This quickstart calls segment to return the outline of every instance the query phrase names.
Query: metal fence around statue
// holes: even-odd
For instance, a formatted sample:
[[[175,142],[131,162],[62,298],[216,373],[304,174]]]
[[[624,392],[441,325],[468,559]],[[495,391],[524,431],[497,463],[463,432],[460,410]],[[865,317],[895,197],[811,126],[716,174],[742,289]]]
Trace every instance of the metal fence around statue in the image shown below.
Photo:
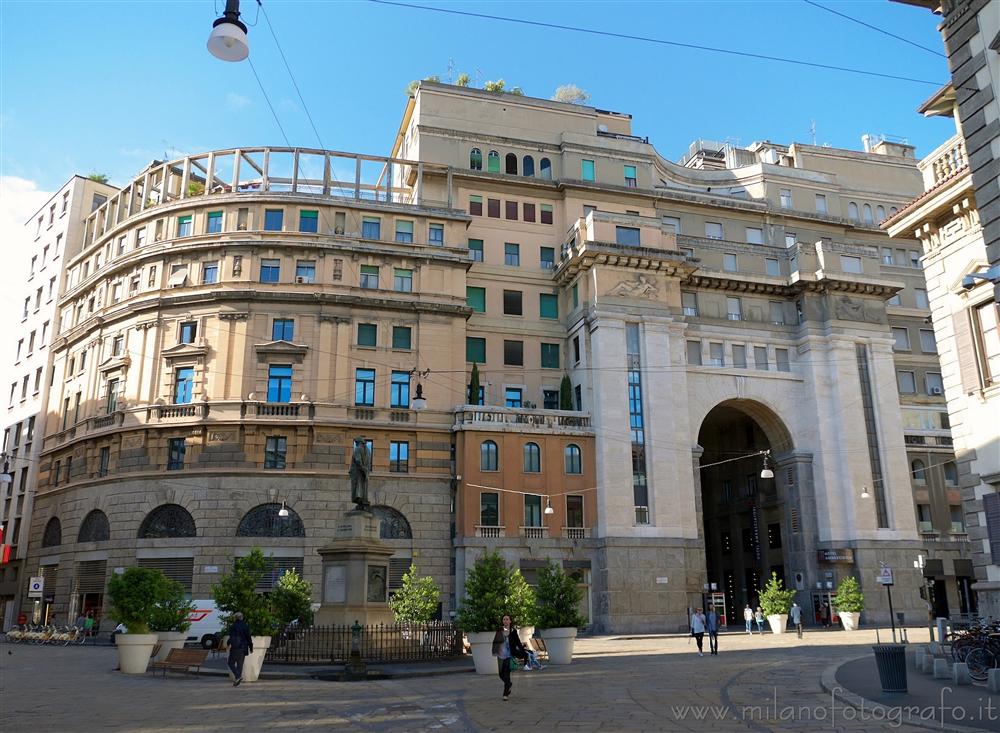
[[[460,656],[463,652],[462,632],[455,624],[444,622],[434,622],[426,624],[367,625],[361,627],[361,658],[370,663],[389,663],[445,660]],[[317,626],[285,632],[275,637],[267,651],[265,661],[277,663],[346,663],[350,657],[352,640],[352,627],[348,625]]]

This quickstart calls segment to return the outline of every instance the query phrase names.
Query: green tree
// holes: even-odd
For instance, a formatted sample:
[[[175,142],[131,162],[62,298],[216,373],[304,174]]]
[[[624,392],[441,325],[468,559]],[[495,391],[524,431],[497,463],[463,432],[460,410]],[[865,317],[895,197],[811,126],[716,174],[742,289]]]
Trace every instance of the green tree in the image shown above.
[[[224,627],[229,628],[233,622],[235,613],[242,612],[253,636],[268,636],[274,633],[276,621],[268,600],[264,595],[257,593],[256,589],[271,568],[271,562],[263,554],[259,548],[253,548],[248,556],[235,558],[230,572],[220,577],[219,581],[213,586],[212,593],[218,608],[221,612],[220,616]]]
[[[539,570],[537,595],[538,605],[538,625],[545,629],[573,627],[579,627],[584,623],[579,611],[579,605],[584,593],[574,578],[565,572],[559,564],[549,560],[548,564]]]
[[[89,180],[103,184],[107,184],[109,182],[109,178],[106,174],[93,172],[87,176]]]
[[[864,609],[864,597],[857,581],[853,576],[847,576],[840,583],[836,592],[836,596],[834,606],[838,612],[862,612]]]
[[[110,616],[125,625],[131,634],[149,634],[151,621],[156,614],[157,605],[169,597],[171,590],[168,580],[161,571],[148,568],[130,567],[123,573],[114,575],[108,583],[108,596],[110,604]]]
[[[559,406],[560,410],[574,410],[573,399],[573,392],[571,380],[568,375],[564,375],[561,380],[560,387]]]
[[[518,625],[534,625],[536,610],[534,593],[517,568],[509,567],[497,552],[487,552],[478,558],[466,578],[465,594],[457,615],[457,620],[462,629],[470,633],[492,631],[498,628],[504,614],[510,614]]]
[[[293,621],[298,620],[301,626],[312,626],[314,613],[313,614],[311,599],[311,584],[306,581],[294,570],[287,570],[279,579],[269,596],[271,607],[280,627],[283,628]]]
[[[190,197],[198,196],[205,193],[205,187],[204,183],[197,181],[192,181],[188,183],[187,191],[187,195]]]
[[[190,614],[195,608],[194,604],[187,598],[184,588],[180,583],[164,577],[163,595],[152,610],[149,623],[150,630],[156,632],[186,632],[191,625],[189,619]]]
[[[463,72],[458,76],[456,81],[456,85],[462,87],[467,87],[470,85],[471,81],[469,74]]]
[[[417,577],[416,566],[412,563],[402,579],[402,585],[390,600],[390,607],[397,622],[402,623],[426,623],[432,620],[436,612],[440,598],[440,590],[431,576]]]
[[[479,403],[480,380],[478,367],[476,363],[473,363],[468,390],[468,400],[467,404],[474,405],[478,405]]]
[[[499,94],[506,93],[514,95],[521,96],[524,94],[523,90],[519,87],[507,87],[504,79],[500,79],[493,81],[488,80],[484,83],[483,88],[486,91]]]
[[[764,588],[760,590],[759,599],[761,608],[765,616],[787,614],[791,606],[795,591],[785,589],[781,581],[773,571],[771,576]]]
[[[575,104],[584,104],[590,100],[590,94],[573,83],[559,86],[555,91],[551,98],[552,100]]]

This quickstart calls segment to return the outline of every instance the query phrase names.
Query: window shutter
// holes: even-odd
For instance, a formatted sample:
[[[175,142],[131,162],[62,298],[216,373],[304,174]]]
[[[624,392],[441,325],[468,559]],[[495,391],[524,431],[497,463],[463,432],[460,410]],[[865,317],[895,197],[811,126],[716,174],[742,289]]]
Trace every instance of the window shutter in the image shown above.
[[[981,385],[978,363],[978,354],[973,337],[970,320],[970,312],[964,309],[952,315],[952,320],[955,336],[955,353],[959,355],[959,366],[962,388],[967,394],[980,389]]]
[[[193,557],[184,557],[180,558],[141,558],[137,561],[140,567],[160,570],[168,579],[178,582],[183,586],[186,593],[191,593],[193,585],[193,567],[194,561]]]
[[[996,493],[992,493],[983,496],[983,507],[986,518],[987,538],[989,542],[993,564],[1000,562],[1000,494]]]
[[[76,566],[76,593],[103,593],[106,585],[106,560],[96,560],[78,562]]]

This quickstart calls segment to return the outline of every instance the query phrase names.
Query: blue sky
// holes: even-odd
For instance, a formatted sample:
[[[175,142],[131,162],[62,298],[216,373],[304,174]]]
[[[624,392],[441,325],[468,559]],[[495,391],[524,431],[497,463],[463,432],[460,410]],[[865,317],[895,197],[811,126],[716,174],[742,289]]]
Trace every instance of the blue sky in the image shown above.
[[[922,119],[914,110],[936,87],[648,44],[358,2],[313,2],[265,0],[265,6],[327,148],[378,154],[387,153],[405,103],[404,89],[411,79],[433,74],[447,78],[449,65],[483,79],[503,78],[534,96],[548,97],[559,84],[573,82],[591,92],[594,106],[632,113],[635,134],[648,135],[661,154],[677,160],[695,138],[810,142],[809,123],[815,119],[817,142],[858,149],[863,132],[907,137],[923,156],[955,131],[950,120]],[[242,145],[284,144],[248,65],[218,62],[204,48],[221,0],[161,2],[4,2],[0,9],[0,175],[27,179],[50,191],[74,173],[104,172],[122,184],[154,157]],[[946,60],[832,15],[801,1],[747,2],[557,2],[454,3],[447,7],[577,25],[862,68],[943,82],[947,79]],[[250,30],[251,56],[293,146],[318,146],[262,15]],[[934,49],[941,49],[936,15],[894,2],[822,2]],[[256,4],[243,0],[244,19],[251,24],[257,17]]]

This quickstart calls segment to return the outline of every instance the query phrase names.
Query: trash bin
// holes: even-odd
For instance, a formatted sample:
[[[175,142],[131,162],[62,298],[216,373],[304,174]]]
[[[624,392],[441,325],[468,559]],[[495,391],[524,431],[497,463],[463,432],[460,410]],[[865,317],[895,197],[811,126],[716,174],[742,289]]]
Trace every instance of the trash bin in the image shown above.
[[[906,647],[902,644],[882,644],[880,645],[872,645],[877,664],[881,685],[883,692],[908,692],[905,656]]]

